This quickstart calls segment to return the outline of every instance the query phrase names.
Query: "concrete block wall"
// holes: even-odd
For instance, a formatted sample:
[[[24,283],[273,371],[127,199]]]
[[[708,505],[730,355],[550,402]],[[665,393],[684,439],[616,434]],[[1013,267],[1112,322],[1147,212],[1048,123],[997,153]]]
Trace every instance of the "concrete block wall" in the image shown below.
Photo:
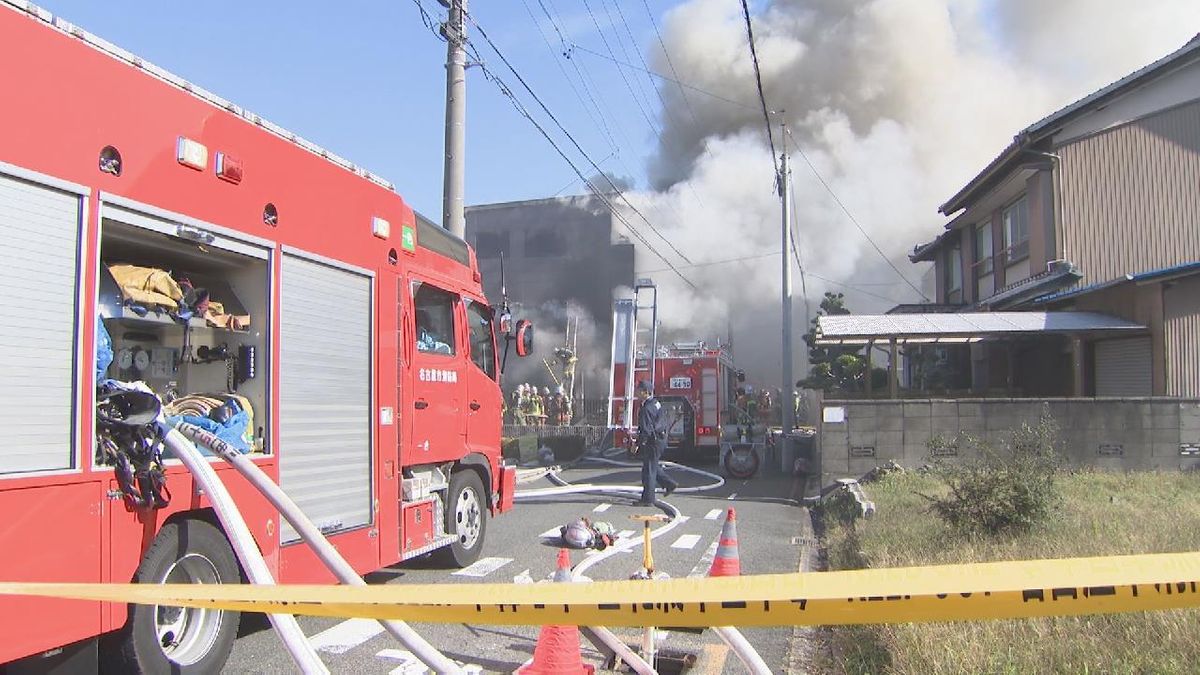
[[[986,399],[856,400],[825,400],[821,404],[818,439],[823,485],[838,478],[856,477],[891,460],[909,469],[931,461],[930,440],[938,436],[950,442],[964,434],[999,444],[1024,422],[1035,426],[1044,410],[1059,424],[1063,453],[1069,466],[1117,470],[1187,470],[1200,468],[1200,399],[1158,398]],[[942,455],[948,462],[975,459],[978,451],[968,443],[959,443]]]

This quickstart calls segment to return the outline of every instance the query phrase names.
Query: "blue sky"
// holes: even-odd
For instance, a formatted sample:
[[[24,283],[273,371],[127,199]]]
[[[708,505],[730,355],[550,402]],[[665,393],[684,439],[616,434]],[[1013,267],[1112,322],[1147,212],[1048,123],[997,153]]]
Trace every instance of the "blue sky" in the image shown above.
[[[75,24],[390,179],[409,203],[436,221],[441,215],[445,45],[426,28],[414,0],[366,1],[342,3],[308,0],[215,0],[195,3],[122,0],[40,0],[37,4]],[[652,9],[660,26],[663,12],[676,3],[659,0],[619,0],[620,15],[609,0],[579,0],[477,0],[471,14],[597,164],[620,175],[631,175],[644,186],[644,158],[655,149],[653,132],[631,98],[614,63],[575,50],[572,63],[553,56],[563,51],[555,25],[570,42],[606,54],[598,24],[617,56],[641,63],[631,44],[630,33],[641,48],[657,42],[647,9]],[[468,75],[467,204],[536,198],[582,190],[571,168],[475,67]],[[520,86],[474,28],[468,30],[485,62],[515,88]],[[627,71],[652,120],[659,114],[659,104],[646,75]],[[577,64],[605,113],[608,129],[596,125],[587,92],[578,84]],[[434,17],[445,12],[436,0],[421,0]],[[568,85],[564,69],[575,79],[578,92]]]

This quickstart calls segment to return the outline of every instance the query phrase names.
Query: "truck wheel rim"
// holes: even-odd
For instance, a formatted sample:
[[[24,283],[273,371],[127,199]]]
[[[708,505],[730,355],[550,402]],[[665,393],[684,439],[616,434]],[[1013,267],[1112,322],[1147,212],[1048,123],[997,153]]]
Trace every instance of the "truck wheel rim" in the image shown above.
[[[469,487],[463,489],[458,496],[455,508],[455,525],[459,543],[465,549],[472,549],[479,539],[482,515],[480,502],[475,491]]]
[[[223,612],[219,610],[193,608],[189,609],[165,606],[155,606],[155,626],[158,643],[164,655],[172,662],[184,666],[196,663],[209,653],[218,636]],[[206,556],[190,553],[173,563],[160,580],[161,583],[220,583],[220,578],[215,566]]]

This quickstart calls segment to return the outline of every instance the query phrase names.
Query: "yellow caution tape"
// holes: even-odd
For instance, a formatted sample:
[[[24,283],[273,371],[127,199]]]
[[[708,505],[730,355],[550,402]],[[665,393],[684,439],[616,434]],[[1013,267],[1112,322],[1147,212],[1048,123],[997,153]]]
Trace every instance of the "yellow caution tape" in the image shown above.
[[[814,625],[969,620],[1124,612],[1200,606],[1200,553],[1186,553],[1064,559],[755,576],[645,581],[605,581],[582,584],[479,584],[393,585],[364,587],[303,585],[261,586],[244,585],[0,583],[0,593],[77,599],[336,617],[353,617],[428,622],[532,625],[558,624],[619,626]]]

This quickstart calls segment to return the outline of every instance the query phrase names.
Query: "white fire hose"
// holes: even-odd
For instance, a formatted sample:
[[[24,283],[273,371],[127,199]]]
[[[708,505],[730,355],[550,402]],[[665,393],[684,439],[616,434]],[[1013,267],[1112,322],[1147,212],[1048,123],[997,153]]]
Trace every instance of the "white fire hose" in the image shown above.
[[[548,477],[557,487],[522,491],[515,494],[517,498],[531,499],[540,497],[590,492],[611,493],[627,496],[633,494],[640,495],[643,488],[639,485],[615,485],[571,484],[551,472]],[[738,657],[750,672],[756,675],[770,675],[771,671],[755,649],[735,627],[714,627],[715,631]],[[656,672],[651,665],[635,653],[621,640],[607,628],[593,627],[593,631],[640,675],[646,675]],[[608,548],[603,552],[587,558],[574,568],[573,575],[578,581],[587,569],[616,554],[636,548],[643,540],[639,537],[633,537]],[[671,462],[664,462],[663,465],[715,479],[713,483],[700,486],[680,487],[674,491],[680,493],[691,493],[714,489],[724,485],[724,479],[716,474]],[[667,533],[680,523],[680,512],[675,506],[657,498],[655,504],[669,513],[672,518],[667,524],[653,531],[651,535],[652,539]],[[641,463],[623,462],[601,457],[590,457],[589,460],[622,467],[636,467]]]
[[[294,528],[341,583],[348,585],[363,586],[368,585],[320,532],[289,496],[252,461],[229,444],[203,429],[189,423],[180,423],[177,429],[192,440],[210,448],[228,462],[252,483]],[[380,620],[382,626],[429,668],[440,674],[462,674],[462,668],[435,648],[404,622],[392,620]]]
[[[245,522],[229,494],[212,468],[190,440],[175,429],[170,429],[163,423],[164,428],[168,428],[164,442],[185,465],[208,496],[238,558],[252,583],[263,585],[274,585],[274,580]],[[269,618],[292,658],[303,673],[328,675],[329,671],[317,655],[301,630],[294,616],[286,614],[268,614]]]

